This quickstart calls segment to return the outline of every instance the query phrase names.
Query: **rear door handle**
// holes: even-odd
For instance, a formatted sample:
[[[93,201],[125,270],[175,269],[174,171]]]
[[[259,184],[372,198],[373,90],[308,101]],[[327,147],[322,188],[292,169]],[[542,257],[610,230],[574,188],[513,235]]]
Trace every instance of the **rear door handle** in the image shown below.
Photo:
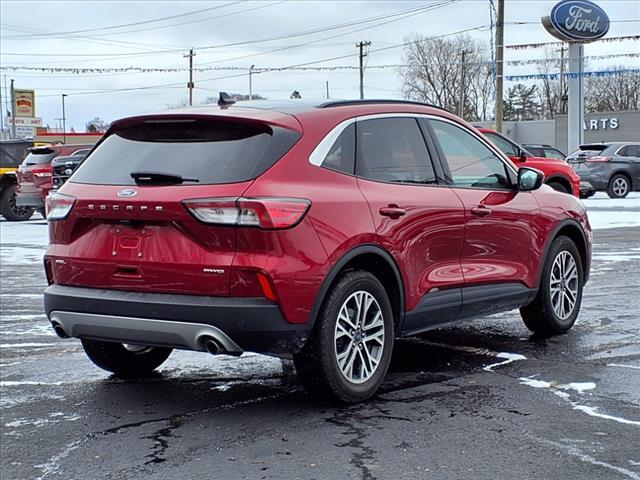
[[[386,207],[381,207],[379,210],[380,215],[389,217],[393,219],[396,219],[406,214],[406,210],[394,204],[391,204]]]
[[[481,217],[485,217],[491,214],[492,213],[491,209],[490,209],[483,205],[479,205],[478,207],[471,208],[471,213],[476,216]]]

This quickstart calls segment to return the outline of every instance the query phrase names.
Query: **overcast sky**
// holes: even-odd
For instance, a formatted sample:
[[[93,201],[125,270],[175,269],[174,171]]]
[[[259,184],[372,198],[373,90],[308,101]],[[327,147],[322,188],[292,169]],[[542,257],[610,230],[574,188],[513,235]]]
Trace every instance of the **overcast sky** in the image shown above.
[[[187,68],[189,59],[182,57],[192,47],[196,48],[195,67],[240,67],[244,70],[198,72],[195,76],[195,102],[200,102],[220,91],[248,94],[248,69],[252,64],[259,68],[288,66],[314,62],[314,66],[358,66],[356,41],[371,41],[371,51],[367,58],[368,65],[401,64],[403,48],[388,48],[402,43],[408,34],[441,35],[490,25],[490,0],[368,1],[313,1],[309,0],[231,1],[21,1],[1,0],[0,5],[1,30],[0,61],[2,66],[105,68],[114,67]],[[131,114],[160,110],[187,100],[188,72],[75,74],[9,70],[1,71],[3,105],[5,96],[4,80],[16,79],[16,88],[35,88],[37,115],[53,128],[61,114],[61,94],[66,92],[67,126],[83,132],[85,122],[97,116],[109,121]],[[329,81],[330,95],[336,98],[358,98],[358,70],[337,71],[270,72],[253,75],[253,92],[269,98],[288,98],[292,90],[298,90],[304,98],[320,98],[325,96],[325,82]],[[541,16],[554,2],[524,0],[507,0],[505,12],[505,44],[513,44],[554,41],[539,22]],[[608,37],[639,34],[640,0],[598,0],[612,21]],[[367,70],[365,75],[366,97],[401,98],[401,81],[395,68]],[[586,56],[640,52],[640,42],[628,42],[596,43],[585,46]],[[596,70],[617,64],[638,68],[640,64],[638,57],[589,61],[589,70]],[[543,50],[505,50],[506,60],[543,58]],[[504,75],[537,73],[535,65],[507,66]],[[490,32],[487,27],[468,32],[475,38],[490,41]],[[142,90],[116,91],[140,87],[155,87]],[[518,25],[510,22],[533,22]]]

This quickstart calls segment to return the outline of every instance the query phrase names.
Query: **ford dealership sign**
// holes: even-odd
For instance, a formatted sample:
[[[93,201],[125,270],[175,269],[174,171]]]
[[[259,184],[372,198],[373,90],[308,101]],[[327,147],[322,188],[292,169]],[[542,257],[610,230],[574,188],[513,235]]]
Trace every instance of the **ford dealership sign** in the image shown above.
[[[562,0],[553,7],[549,15],[542,17],[542,22],[546,29],[554,36],[564,41],[573,42],[588,42],[596,40],[603,37],[609,30],[610,22],[608,16],[602,8],[588,0]]]

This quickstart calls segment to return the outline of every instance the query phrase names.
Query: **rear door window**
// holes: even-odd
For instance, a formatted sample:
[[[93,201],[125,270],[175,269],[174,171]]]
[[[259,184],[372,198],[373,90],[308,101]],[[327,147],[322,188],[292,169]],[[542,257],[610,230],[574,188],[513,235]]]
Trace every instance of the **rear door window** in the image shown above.
[[[386,182],[417,184],[437,184],[433,165],[423,137],[415,118],[385,118],[359,121],[356,126],[357,134],[357,144],[356,172],[358,176],[369,179]]]
[[[106,137],[78,169],[72,178],[72,182],[111,185],[135,185],[131,172],[148,172],[178,175],[186,179],[198,181],[184,184],[219,184],[240,182],[256,178],[270,167],[292,147],[300,136],[298,132],[264,124],[243,124],[217,120],[154,120],[118,130]]]
[[[321,164],[323,167],[353,175],[354,171],[355,157],[355,124],[352,124],[345,128],[331,147]]]

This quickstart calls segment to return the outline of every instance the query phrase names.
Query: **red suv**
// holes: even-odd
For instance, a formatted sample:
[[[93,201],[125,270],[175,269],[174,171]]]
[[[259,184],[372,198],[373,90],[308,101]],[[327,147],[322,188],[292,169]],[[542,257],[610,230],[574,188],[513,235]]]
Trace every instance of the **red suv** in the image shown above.
[[[29,153],[24,160],[16,172],[17,176],[18,185],[16,193],[16,205],[19,207],[36,209],[44,213],[45,203],[45,198],[53,186],[52,181],[53,170],[52,165],[52,160],[60,155],[86,155],[91,149],[93,145],[50,145],[31,148]]]
[[[357,402],[374,395],[388,369],[395,338],[414,335],[453,322],[517,308],[530,330],[547,335],[565,332],[575,323],[590,265],[591,233],[585,209],[577,199],[542,185],[543,173],[526,167],[518,169],[497,148],[456,116],[435,107],[403,101],[352,101],[234,106],[221,94],[220,107],[198,107],[114,121],[106,135],[58,192],[50,194],[47,208],[51,241],[44,259],[49,286],[45,292],[45,311],[59,337],[79,337],[89,358],[98,366],[122,376],[146,374],[160,365],[174,348],[237,355],[249,351],[293,358],[301,382],[312,391],[345,402]]]
[[[565,193],[569,193],[579,197],[581,192],[586,193],[591,190],[591,186],[586,183],[581,184],[580,177],[567,162],[563,159],[544,157],[537,157],[528,152],[525,148],[519,145],[508,138],[490,129],[482,127],[477,128],[513,161],[516,166],[525,166],[534,168],[543,172],[545,176],[545,183],[558,191]]]

